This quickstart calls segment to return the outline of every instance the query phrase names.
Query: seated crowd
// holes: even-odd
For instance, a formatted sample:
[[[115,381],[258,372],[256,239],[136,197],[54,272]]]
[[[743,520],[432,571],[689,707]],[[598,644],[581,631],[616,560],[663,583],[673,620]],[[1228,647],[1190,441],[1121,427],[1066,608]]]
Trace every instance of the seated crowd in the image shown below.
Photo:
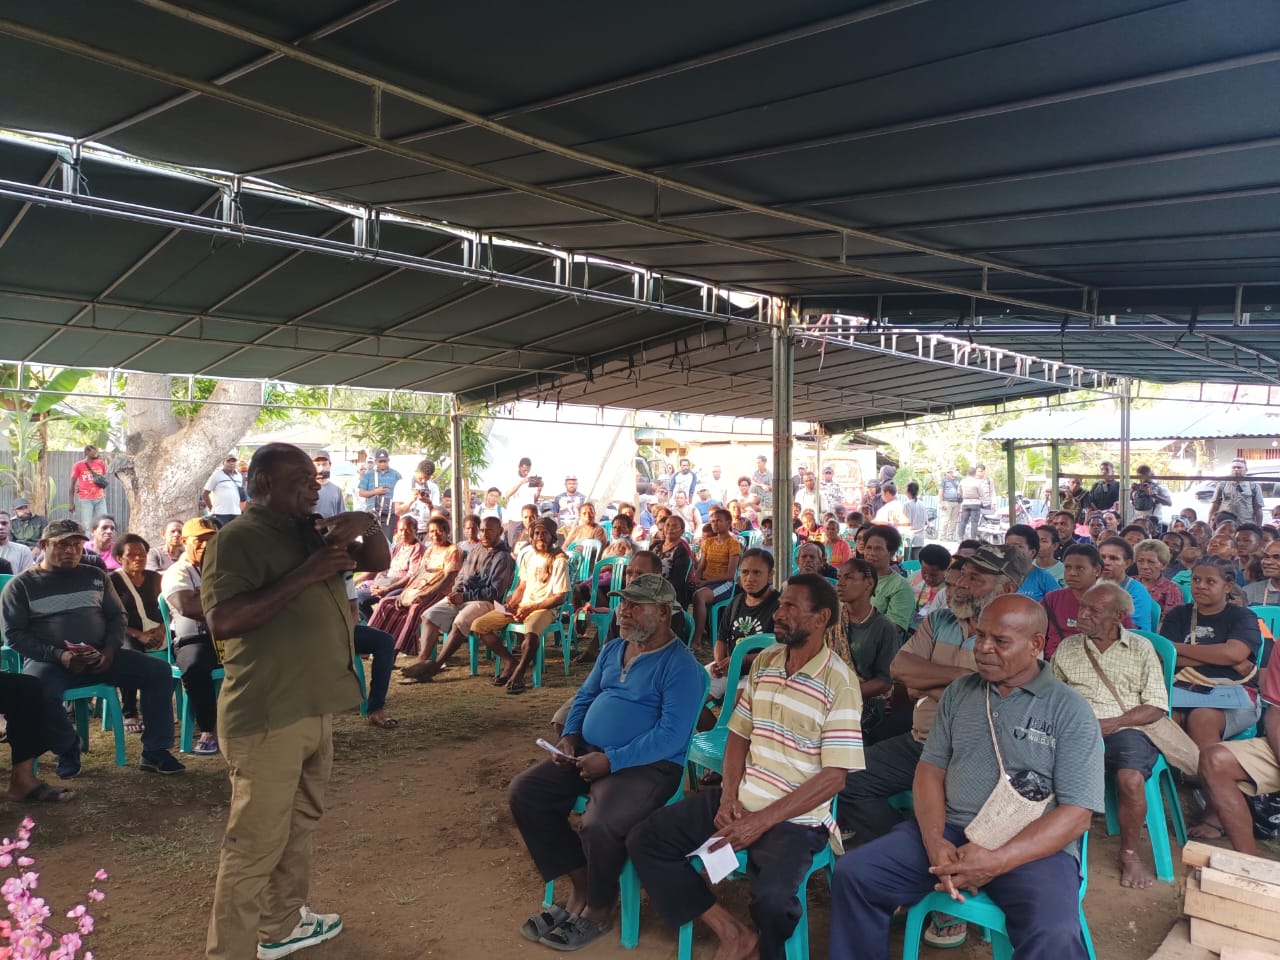
[[[633,868],[659,916],[675,930],[701,919],[718,939],[717,958],[782,958],[804,915],[805,881],[817,865],[833,860],[830,957],[888,958],[891,918],[937,890],[923,939],[942,948],[965,943],[968,924],[941,907],[982,889],[1004,912],[1015,956],[1082,959],[1088,952],[1077,909],[1084,836],[1106,807],[1105,778],[1114,778],[1121,887],[1149,887],[1156,879],[1142,840],[1149,780],[1165,762],[1204,783],[1205,812],[1190,834],[1255,850],[1248,795],[1280,791],[1280,711],[1280,667],[1266,657],[1270,635],[1251,606],[1280,606],[1280,543],[1275,530],[1216,511],[1213,526],[1180,517],[1162,531],[1153,514],[1128,528],[1106,517],[1054,511],[1043,526],[1010,525],[1001,543],[925,544],[915,483],[900,502],[892,475],[880,477],[856,510],[828,472],[793,477],[793,557],[775,557],[769,512],[778,500],[764,457],[729,489],[716,468],[700,480],[688,460],[639,508],[623,503],[603,523],[571,475],[549,505],[527,458],[512,489],[491,488],[457,544],[424,460],[409,497],[372,485],[391,544],[383,570],[343,577],[355,627],[351,649],[372,659],[367,708],[371,724],[394,729],[384,701],[399,655],[402,684],[432,683],[469,639],[498,662],[493,685],[520,695],[554,626],[581,642],[586,679],[553,719],[553,756],[519,774],[509,786],[510,812],[542,879],[569,878],[567,899],[534,909],[520,934],[562,952],[582,948],[610,931],[624,873]],[[90,533],[69,519],[48,523],[0,598],[5,642],[23,658],[22,674],[0,674],[0,707],[9,719],[12,799],[64,801],[75,794],[35,779],[34,758],[51,749],[62,780],[79,773],[81,744],[63,705],[67,690],[92,683],[118,687],[128,730],[141,735],[143,770],[176,774],[172,693],[176,667],[195,720],[194,754],[219,753],[215,672],[223,654],[201,607],[201,562],[220,529],[209,517],[169,523],[157,548],[100,515]],[[729,846],[750,884],[750,926],[721,902],[690,856],[710,840],[705,857]],[[723,743],[719,768],[680,788],[693,736]],[[737,645],[758,634],[768,638],[744,657]],[[10,517],[0,513],[0,549],[8,541]],[[313,461],[323,487],[329,457]],[[778,564],[791,575],[775,587]]]

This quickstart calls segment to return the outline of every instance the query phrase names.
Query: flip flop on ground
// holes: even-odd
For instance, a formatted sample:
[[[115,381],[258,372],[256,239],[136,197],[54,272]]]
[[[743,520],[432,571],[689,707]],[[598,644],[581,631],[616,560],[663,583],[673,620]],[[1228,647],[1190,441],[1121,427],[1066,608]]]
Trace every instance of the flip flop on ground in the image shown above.
[[[525,939],[536,943],[556,929],[567,920],[570,916],[563,906],[559,904],[553,904],[548,908],[532,916],[520,927],[520,933]]]
[[[49,784],[41,782],[22,797],[21,802],[30,803],[61,803],[69,801],[76,797],[76,792],[68,788],[55,787]]]
[[[579,950],[603,936],[611,929],[612,924],[599,924],[582,915],[567,918],[563,923],[540,939],[540,943],[559,951],[567,952]]]

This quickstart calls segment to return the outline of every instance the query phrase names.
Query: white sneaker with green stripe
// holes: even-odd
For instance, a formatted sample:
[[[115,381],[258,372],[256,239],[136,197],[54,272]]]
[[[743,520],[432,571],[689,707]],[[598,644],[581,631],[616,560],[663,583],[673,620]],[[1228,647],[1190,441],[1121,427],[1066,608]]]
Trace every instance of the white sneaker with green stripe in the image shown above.
[[[291,933],[283,940],[271,943],[259,943],[257,950],[258,960],[276,960],[290,955],[297,951],[310,947],[336,937],[342,930],[342,920],[340,914],[316,914],[305,905],[300,908],[301,920]]]

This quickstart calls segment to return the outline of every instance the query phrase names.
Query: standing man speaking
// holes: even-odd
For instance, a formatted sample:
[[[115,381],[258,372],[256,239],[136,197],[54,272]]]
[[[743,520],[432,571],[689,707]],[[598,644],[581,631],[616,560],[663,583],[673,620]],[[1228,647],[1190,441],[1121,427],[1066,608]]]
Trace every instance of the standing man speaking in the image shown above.
[[[247,473],[251,502],[240,519],[215,537],[203,558],[201,598],[212,637],[224,647],[225,676],[219,707],[219,742],[229,767],[232,790],[228,824],[221,852],[206,954],[212,960],[272,960],[335,937],[343,927],[339,914],[316,914],[307,906],[313,834],[321,816],[332,763],[331,714],[358,705],[361,696],[353,665],[353,623],[341,574],[353,570],[377,572],[389,567],[389,550],[376,518],[365,512],[346,512],[325,520],[314,515],[319,493],[315,467],[304,451],[289,444],[271,443],[255,452]]]

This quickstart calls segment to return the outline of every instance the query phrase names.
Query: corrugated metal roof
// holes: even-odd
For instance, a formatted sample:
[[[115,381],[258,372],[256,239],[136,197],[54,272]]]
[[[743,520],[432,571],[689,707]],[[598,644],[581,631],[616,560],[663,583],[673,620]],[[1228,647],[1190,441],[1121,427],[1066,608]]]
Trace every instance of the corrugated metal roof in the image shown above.
[[[1170,401],[1151,409],[1133,411],[1131,419],[1130,440],[1182,440],[1233,437],[1280,437],[1280,407],[1225,405]],[[1094,409],[1063,411],[1038,411],[1009,422],[984,435],[989,440],[1120,441],[1120,415],[1118,410]]]

